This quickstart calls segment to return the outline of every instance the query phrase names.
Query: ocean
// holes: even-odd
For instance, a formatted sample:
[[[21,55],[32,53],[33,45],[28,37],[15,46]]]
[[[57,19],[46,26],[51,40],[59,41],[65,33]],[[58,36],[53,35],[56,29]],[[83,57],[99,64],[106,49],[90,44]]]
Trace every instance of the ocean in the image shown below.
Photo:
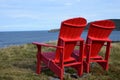
[[[0,47],[5,47],[13,45],[18,45],[30,43],[35,42],[46,42],[53,41],[57,40],[58,36],[58,32],[54,32],[42,31],[17,31],[15,32],[0,32]],[[113,41],[120,41],[120,31],[113,31],[111,35],[110,34],[110,39]],[[82,36],[85,40],[87,33],[87,31],[86,31],[82,33]]]

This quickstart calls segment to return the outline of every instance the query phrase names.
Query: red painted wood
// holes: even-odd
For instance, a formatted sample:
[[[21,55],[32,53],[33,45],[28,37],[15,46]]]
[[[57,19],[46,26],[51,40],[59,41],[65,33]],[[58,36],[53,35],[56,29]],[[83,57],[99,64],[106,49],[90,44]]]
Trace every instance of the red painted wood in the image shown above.
[[[84,68],[86,72],[89,72],[90,68],[90,63],[93,62],[97,62],[104,68],[102,69],[108,70],[108,62],[110,53],[110,49],[111,39],[110,41],[109,37],[111,33],[115,27],[114,21],[113,23],[111,20],[101,20],[99,21],[91,22],[89,28],[88,33],[85,44],[84,51],[84,58],[86,58],[86,62],[85,60],[84,65],[85,68]],[[105,58],[103,58],[103,57],[99,55],[99,53],[101,49],[105,44],[106,48],[106,52],[103,54],[105,54]],[[78,52],[80,51],[77,50],[73,52],[75,53],[74,54],[78,56]]]
[[[47,65],[47,67],[51,69],[51,71],[53,71],[58,77],[59,75],[60,80],[63,80],[64,67],[70,67],[70,66],[76,69],[77,69],[78,75],[81,76],[83,72],[83,48],[84,40],[80,37],[86,25],[86,19],[85,19],[81,17],[77,17],[79,18],[74,18],[63,21],[61,24],[60,32],[58,38],[58,42],[57,46],[54,46],[43,43],[34,42],[32,43],[38,46],[44,46],[49,48],[50,47],[56,48],[56,51],[54,52],[41,52],[41,49],[38,47],[37,46],[38,50],[37,56],[38,54],[41,55],[37,57],[37,73],[39,74],[41,70],[40,71],[41,67],[41,66],[40,62],[41,64],[40,60],[41,61]],[[80,42],[81,43],[80,48],[80,53],[81,51],[80,55],[81,55],[77,61],[76,57],[73,57],[72,55],[72,51],[73,52],[77,42]]]
[[[82,33],[84,28],[86,25],[86,20],[83,18],[75,18],[67,20],[66,20],[61,23],[61,27],[59,36],[58,41],[58,47],[60,45],[64,46],[64,51],[65,55],[64,56],[64,60],[70,58],[70,57],[75,46],[76,45],[76,41],[74,41],[74,39],[79,40],[83,40],[81,39],[80,39],[81,33]],[[55,59],[58,60],[59,58],[59,54],[60,56],[59,51],[60,50],[56,50],[56,54],[57,52],[58,54],[57,53]],[[64,39],[66,40],[64,41],[68,41],[73,39],[73,41],[72,42],[68,42],[62,43],[64,42],[63,38]]]

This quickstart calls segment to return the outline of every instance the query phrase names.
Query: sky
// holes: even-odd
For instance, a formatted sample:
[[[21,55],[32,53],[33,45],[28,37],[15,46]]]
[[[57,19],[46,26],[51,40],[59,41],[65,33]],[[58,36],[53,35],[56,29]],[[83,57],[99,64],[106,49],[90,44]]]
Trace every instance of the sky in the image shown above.
[[[96,21],[94,20],[111,19],[120,19],[120,0],[0,0],[0,32],[3,31],[31,31],[38,30],[36,31],[43,30],[47,30],[60,28],[60,26],[61,22],[67,19],[68,19],[76,17],[83,17],[87,19],[87,22]]]

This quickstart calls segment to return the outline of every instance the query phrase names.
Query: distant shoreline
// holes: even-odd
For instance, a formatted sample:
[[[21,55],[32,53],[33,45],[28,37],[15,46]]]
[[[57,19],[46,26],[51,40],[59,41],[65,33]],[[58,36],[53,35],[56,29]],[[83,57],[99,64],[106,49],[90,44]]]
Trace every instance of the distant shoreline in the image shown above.
[[[115,24],[116,28],[113,30],[118,31],[120,31],[120,19],[109,19],[107,20],[112,20]],[[61,29],[50,29],[52,30],[48,30],[48,32],[57,32]],[[89,22],[86,27],[85,30],[88,30],[88,28],[91,22]]]
[[[48,32],[59,32],[61,30],[59,29],[50,29],[52,30],[48,30]],[[116,31],[120,31],[120,30],[113,30]],[[86,31],[87,31],[87,29],[83,30]]]
[[[17,47],[25,45],[31,45],[33,43],[26,43],[26,44],[14,45],[12,45],[4,47],[0,47],[0,49],[8,48],[13,47],[17,46],[15,47]],[[47,42],[43,42],[47,44],[48,43],[56,43],[57,45],[57,41],[51,41]],[[120,43],[120,41],[112,41],[112,43]]]
[[[48,30],[48,32],[59,32],[60,29],[50,29],[52,30]]]

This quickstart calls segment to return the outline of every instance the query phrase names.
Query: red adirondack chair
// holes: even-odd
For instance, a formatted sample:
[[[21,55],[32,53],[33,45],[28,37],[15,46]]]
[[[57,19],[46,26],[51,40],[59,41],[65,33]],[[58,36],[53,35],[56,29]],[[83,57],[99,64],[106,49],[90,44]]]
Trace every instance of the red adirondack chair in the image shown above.
[[[82,55],[83,51],[83,46],[84,40],[80,37],[82,32],[83,32],[83,30],[86,25],[86,20],[84,18],[80,17],[76,18],[74,18],[66,20],[61,23],[60,33],[59,34],[57,46],[54,46],[43,43],[35,42],[32,43],[36,45],[38,50],[37,55],[37,68],[36,73],[39,74],[40,74],[42,66],[41,68],[41,61],[46,64],[48,68],[56,74],[60,79],[61,80],[63,80],[64,67],[72,67],[76,69],[77,69],[78,75],[81,76],[83,72],[83,56],[82,58],[83,54]],[[72,56],[72,53],[77,42],[80,42],[81,46],[80,44],[80,51],[79,49],[80,53],[79,60],[78,60]],[[48,47],[52,47],[57,49],[56,50],[55,52],[41,52],[41,48],[42,46]]]
[[[100,64],[103,68],[103,69],[108,70],[108,61],[110,53],[111,41],[109,38],[109,36],[112,31],[115,27],[114,21],[113,23],[111,20],[101,20],[99,21],[91,22],[90,25],[88,32],[88,33],[85,45],[84,52],[84,57],[85,59],[84,64],[84,68],[87,73],[89,73],[90,69],[90,63],[92,62],[96,62]],[[101,56],[100,55],[99,53],[101,49],[103,46],[106,46],[106,51],[104,55],[105,55],[105,57]],[[78,52],[80,51],[76,50],[75,49],[74,53],[77,57],[78,56]]]

